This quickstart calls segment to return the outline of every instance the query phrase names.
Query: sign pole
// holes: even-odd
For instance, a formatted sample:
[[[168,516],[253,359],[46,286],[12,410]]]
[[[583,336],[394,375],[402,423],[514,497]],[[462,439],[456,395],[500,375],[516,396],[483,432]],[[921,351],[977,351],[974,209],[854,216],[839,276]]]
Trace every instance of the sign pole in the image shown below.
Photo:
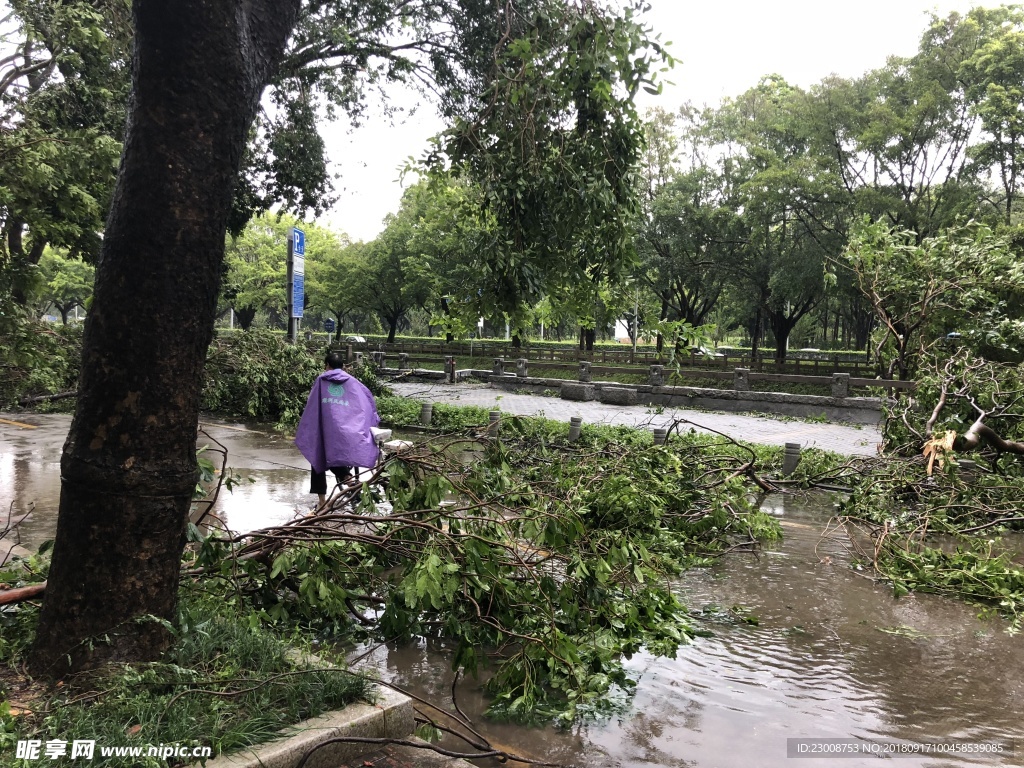
[[[303,316],[305,299],[304,290],[304,274],[305,234],[303,230],[294,226],[288,242],[288,338],[290,343],[296,343],[299,324]]]
[[[297,332],[294,315],[293,298],[293,284],[294,280],[293,269],[293,258],[294,240],[292,236],[289,236],[287,242],[287,272],[286,283],[287,305],[286,309],[287,315],[287,337],[288,343],[293,344],[296,342]]]

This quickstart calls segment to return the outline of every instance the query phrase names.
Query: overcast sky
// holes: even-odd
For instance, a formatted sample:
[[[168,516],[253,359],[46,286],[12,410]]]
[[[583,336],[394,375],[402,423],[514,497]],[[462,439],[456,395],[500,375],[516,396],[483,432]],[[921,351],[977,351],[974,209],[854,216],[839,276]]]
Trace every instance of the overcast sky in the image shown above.
[[[806,87],[833,73],[852,78],[882,65],[888,56],[913,54],[931,10],[943,17],[952,11],[964,12],[977,5],[997,6],[999,2],[957,0],[721,0],[650,0],[652,8],[647,18],[677,60],[661,97],[645,97],[643,104],[673,110],[687,100],[700,104],[716,104],[724,97],[737,95],[756,83],[763,74],[778,73],[792,83]],[[381,229],[384,216],[396,210],[402,193],[398,170],[408,156],[420,156],[427,138],[443,128],[429,104],[421,104],[414,115],[397,124],[372,110],[363,126],[353,131],[341,123],[327,129],[328,149],[338,180],[339,201],[326,217],[328,225],[356,239],[371,240]],[[396,88],[391,96],[395,103],[414,105],[419,100],[409,92]]]

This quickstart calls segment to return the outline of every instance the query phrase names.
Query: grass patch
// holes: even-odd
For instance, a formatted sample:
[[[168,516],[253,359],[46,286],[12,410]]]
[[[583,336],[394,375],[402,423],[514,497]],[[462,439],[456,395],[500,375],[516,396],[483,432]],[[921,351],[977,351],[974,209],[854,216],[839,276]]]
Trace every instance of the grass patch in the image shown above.
[[[92,764],[120,768],[166,768],[189,763],[178,758],[136,757],[100,757],[99,746],[177,745],[181,747],[211,747],[214,755],[268,741],[289,725],[366,697],[367,683],[345,672],[320,670],[295,660],[297,651],[304,647],[294,632],[276,632],[263,625],[258,615],[226,602],[223,595],[205,595],[184,589],[176,631],[177,641],[160,661],[149,664],[111,667],[100,677],[48,690],[45,698],[23,703],[30,711],[12,717],[8,685],[0,695],[0,767],[32,765],[14,757],[17,740],[66,740],[81,739],[95,739],[97,747]],[[0,663],[9,668],[17,666],[34,632],[36,608],[23,604],[15,611],[3,611],[5,641],[0,647]],[[66,757],[46,762],[50,765],[79,764]]]

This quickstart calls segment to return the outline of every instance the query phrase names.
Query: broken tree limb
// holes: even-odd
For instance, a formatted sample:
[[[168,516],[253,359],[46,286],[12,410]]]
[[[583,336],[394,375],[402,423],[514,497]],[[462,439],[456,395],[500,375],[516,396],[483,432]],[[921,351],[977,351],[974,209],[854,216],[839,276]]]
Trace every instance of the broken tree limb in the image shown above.
[[[0,590],[0,605],[6,605],[24,601],[42,595],[46,588],[46,581],[40,583],[24,587],[4,590]]]
[[[64,392],[52,394],[29,397],[23,397],[18,401],[20,406],[26,406],[44,402],[50,402],[78,396],[78,390],[70,390]]]
[[[973,450],[984,444],[1003,452],[1024,455],[1024,442],[1008,440],[1004,439],[994,430],[983,423],[983,416],[978,418],[966,432],[956,440],[954,446],[955,450]]]

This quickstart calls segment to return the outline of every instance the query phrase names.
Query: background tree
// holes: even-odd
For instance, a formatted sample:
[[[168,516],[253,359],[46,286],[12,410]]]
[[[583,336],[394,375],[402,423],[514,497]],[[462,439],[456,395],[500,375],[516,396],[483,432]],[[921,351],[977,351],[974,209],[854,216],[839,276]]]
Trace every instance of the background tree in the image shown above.
[[[648,143],[644,173],[646,184],[643,221],[638,230],[637,246],[640,257],[640,278],[656,295],[660,303],[659,321],[685,322],[694,327],[701,325],[713,310],[726,285],[739,241],[738,221],[726,198],[725,178],[711,157],[714,151],[707,129],[708,114],[683,106],[679,120],[665,113],[654,112],[647,123]],[[661,350],[662,338],[659,334],[658,346]]]
[[[269,310],[281,317],[285,314],[287,266],[287,238],[294,220],[278,220],[272,215],[262,215],[250,221],[240,235],[229,239],[225,252],[224,264],[226,271],[222,287],[222,295],[225,302],[233,311],[237,322],[243,330],[249,330],[259,310]]]
[[[412,188],[405,193],[399,212],[385,218],[385,229],[366,249],[366,270],[361,274],[360,305],[378,315],[387,332],[387,343],[393,343],[400,325],[406,321],[409,311],[426,303],[429,285],[413,278],[417,274],[408,268],[418,258],[413,245],[414,231],[418,223],[416,201],[420,188]]]
[[[334,234],[326,229],[285,214],[261,214],[250,221],[239,235],[230,237],[227,242],[224,264],[225,272],[222,288],[223,301],[234,310],[237,321],[243,329],[249,329],[258,312],[265,311],[279,322],[284,322],[288,297],[287,276],[287,242],[295,226],[301,227],[306,235],[306,269],[313,273],[317,265],[329,259],[332,253],[340,248]]]
[[[813,90],[814,125],[826,134],[817,141],[821,151],[830,151],[836,172],[846,193],[852,197],[855,213],[886,219],[892,226],[917,232],[919,238],[930,236],[953,223],[969,218],[976,213],[979,193],[973,166],[968,161],[968,145],[976,124],[955,72],[959,64],[949,60],[953,52],[934,45],[924,45],[924,50],[909,58],[892,57],[884,67],[856,79],[828,78]]]
[[[423,180],[410,189],[407,198],[413,220],[408,243],[408,255],[402,265],[411,282],[416,284],[415,293],[423,303],[423,308],[432,312],[431,324],[443,326],[447,341],[464,337],[475,329],[479,316],[491,316],[479,299],[481,291],[477,252],[494,234],[493,225],[480,208],[480,191],[462,181],[439,174],[429,181]]]
[[[755,353],[765,324],[774,336],[776,361],[785,359],[789,334],[799,320],[817,305],[824,293],[823,275],[825,255],[842,246],[842,191],[824,158],[814,152],[807,94],[774,75],[735,100],[727,100],[716,114],[714,129],[727,150],[723,171],[736,195],[731,202],[740,217],[742,247],[738,250],[733,273],[734,286],[749,296],[753,318],[751,338]]]
[[[972,111],[980,120],[983,139],[970,147],[969,154],[981,167],[995,169],[1002,200],[993,200],[994,206],[1002,210],[1004,223],[1011,224],[1024,161],[1024,11],[1018,6],[1004,6],[994,9],[974,8],[962,19],[953,14],[945,21],[934,19],[929,31],[935,36],[950,40],[964,40],[961,44],[971,55],[964,55],[957,73]]]
[[[63,324],[67,326],[69,313],[77,307],[85,308],[92,295],[95,276],[95,268],[80,258],[71,258],[52,248],[47,248],[39,262],[38,287],[34,297],[44,312],[51,306],[55,307],[61,315]]]
[[[361,242],[351,243],[345,235],[333,236],[333,241],[324,249],[322,258],[306,261],[306,291],[310,309],[334,316],[335,324],[335,338],[340,338],[348,322],[353,321],[353,331],[359,331],[359,320],[365,316],[365,310],[361,295],[364,273],[368,270],[366,252],[367,246]]]
[[[730,271],[736,260],[742,234],[735,211],[722,202],[722,178],[713,167],[703,166],[683,173],[662,187],[652,202],[650,219],[643,231],[641,251],[644,256],[645,277],[648,284],[658,295],[662,304],[661,320],[683,320],[694,326],[702,325],[715,307],[729,281]]]
[[[127,61],[130,36],[126,5],[115,0],[94,3],[45,0],[11,0],[9,20],[13,25],[4,41],[5,54],[0,61],[0,285],[22,304],[26,299],[33,266],[39,262],[48,243],[73,255],[94,259],[100,248],[100,233],[109,202],[124,128],[124,108],[128,91]]]

